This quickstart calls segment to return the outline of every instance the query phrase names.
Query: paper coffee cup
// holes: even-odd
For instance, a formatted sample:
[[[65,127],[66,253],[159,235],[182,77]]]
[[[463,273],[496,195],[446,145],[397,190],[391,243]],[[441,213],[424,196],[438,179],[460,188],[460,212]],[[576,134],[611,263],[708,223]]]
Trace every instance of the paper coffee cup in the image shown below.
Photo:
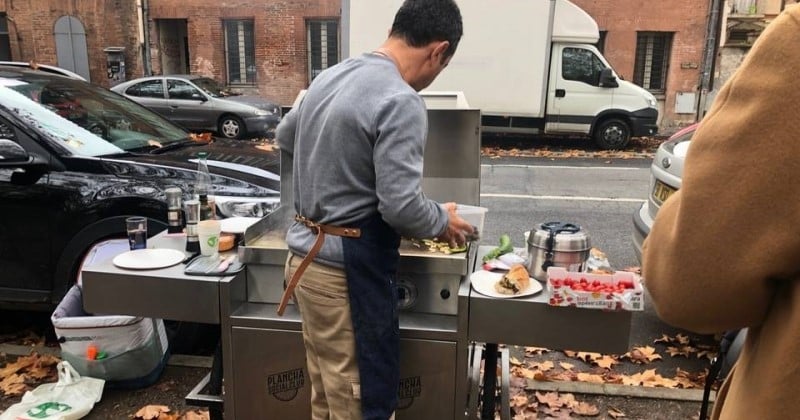
[[[219,245],[219,239],[221,231],[221,226],[219,221],[215,220],[203,220],[198,223],[197,228],[198,238],[200,245],[201,254],[205,256],[210,256],[218,253]]]

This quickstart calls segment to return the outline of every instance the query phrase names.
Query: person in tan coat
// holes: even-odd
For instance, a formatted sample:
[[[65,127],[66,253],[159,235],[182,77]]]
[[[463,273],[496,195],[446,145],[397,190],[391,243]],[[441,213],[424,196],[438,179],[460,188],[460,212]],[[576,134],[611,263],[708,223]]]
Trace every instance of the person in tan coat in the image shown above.
[[[712,419],[800,419],[800,220],[800,7],[793,4],[765,29],[738,70],[724,86],[693,138],[685,163],[681,188],[663,204],[643,248],[643,277],[657,314],[667,323],[699,333],[714,333],[746,327],[750,327],[739,359],[718,392]]]

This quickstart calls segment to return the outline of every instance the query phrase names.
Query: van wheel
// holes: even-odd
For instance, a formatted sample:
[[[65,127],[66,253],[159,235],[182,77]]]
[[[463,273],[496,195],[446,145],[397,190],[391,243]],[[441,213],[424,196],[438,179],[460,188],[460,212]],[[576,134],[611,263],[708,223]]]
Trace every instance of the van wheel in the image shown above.
[[[226,115],[221,118],[219,124],[218,130],[221,136],[231,139],[237,139],[241,138],[244,134],[245,128],[244,124],[241,119],[235,116],[231,115]]]
[[[619,119],[613,118],[602,121],[596,128],[594,134],[594,141],[600,148],[610,150],[624,148],[629,143],[631,136],[631,131],[627,123]]]

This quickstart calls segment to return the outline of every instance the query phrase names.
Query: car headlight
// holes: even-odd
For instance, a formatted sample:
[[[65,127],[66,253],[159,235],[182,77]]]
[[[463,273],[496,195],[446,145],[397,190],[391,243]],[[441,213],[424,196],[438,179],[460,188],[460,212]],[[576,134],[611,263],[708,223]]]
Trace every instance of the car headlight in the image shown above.
[[[245,217],[263,217],[275,210],[280,204],[280,197],[274,197],[258,198],[223,196],[215,196],[215,203],[220,214],[225,217],[232,217],[236,216]]]
[[[254,114],[257,116],[268,116],[273,115],[273,112],[271,111],[258,109],[254,111]]]

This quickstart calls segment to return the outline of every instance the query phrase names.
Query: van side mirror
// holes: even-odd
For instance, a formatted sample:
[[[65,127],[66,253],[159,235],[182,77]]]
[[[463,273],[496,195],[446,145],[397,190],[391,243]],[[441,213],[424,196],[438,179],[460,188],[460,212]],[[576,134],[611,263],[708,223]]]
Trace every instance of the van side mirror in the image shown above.
[[[0,138],[0,165],[5,166],[9,166],[3,164],[23,164],[29,162],[30,158],[26,150],[19,144],[9,139],[4,138]]]
[[[605,68],[600,71],[600,87],[604,87],[615,88],[619,86],[617,79],[610,68]]]

